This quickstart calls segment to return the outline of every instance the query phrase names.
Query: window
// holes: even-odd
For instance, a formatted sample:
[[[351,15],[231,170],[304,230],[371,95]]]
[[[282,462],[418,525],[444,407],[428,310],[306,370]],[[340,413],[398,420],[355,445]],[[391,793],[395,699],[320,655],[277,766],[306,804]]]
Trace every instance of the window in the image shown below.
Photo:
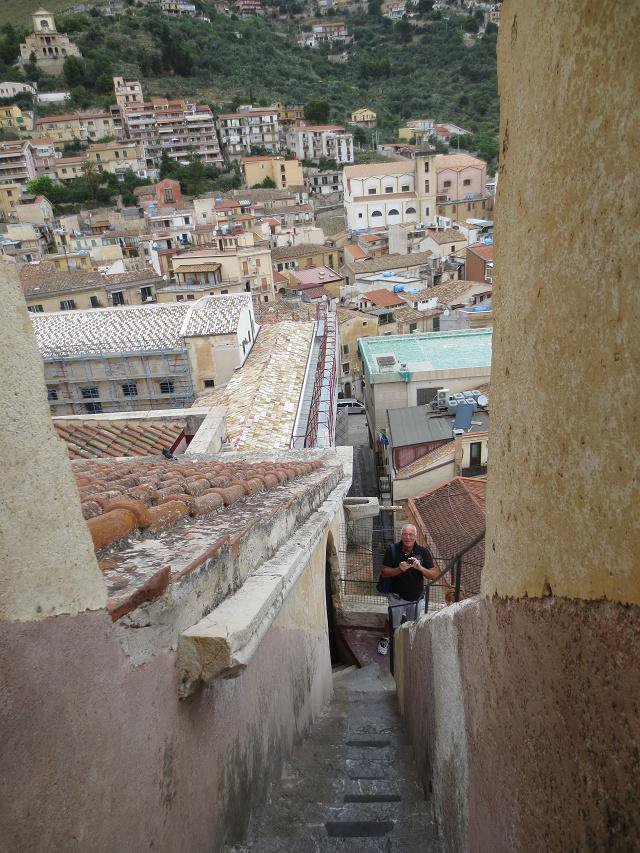
[[[429,171],[429,162],[427,159],[425,162],[425,172],[428,173]]]
[[[416,212],[415,208],[413,207],[408,207],[405,212],[407,213],[405,214],[415,214]]]
[[[429,180],[425,180],[425,192],[428,193],[429,193],[430,189],[429,188]]]
[[[452,253],[455,252],[455,245],[452,245],[451,250]]]
[[[137,384],[134,382],[127,382],[121,385],[124,396],[129,397],[133,397],[138,396]]]
[[[151,286],[146,286],[141,288],[141,298],[143,302],[151,301],[153,298],[153,290]]]
[[[58,393],[56,389],[54,388],[47,388],[47,397],[48,401],[58,400]]]
[[[100,301],[98,297],[99,296],[93,295],[91,296],[90,297],[90,305],[92,308],[96,308],[100,307]]]
[[[169,203],[174,201],[174,199],[173,188],[169,187],[164,189],[164,199],[166,203]]]
[[[389,210],[388,213],[389,216],[395,216],[399,215],[399,212],[396,208]]]
[[[382,212],[380,211],[373,211],[371,215],[373,217],[382,217]]]
[[[99,392],[97,386],[86,386],[81,388],[81,393],[83,398],[86,399],[99,398]]]
[[[215,381],[212,379],[205,379],[203,384],[205,388],[214,388],[215,386]]]
[[[74,310],[76,306],[74,300],[61,300],[60,303],[60,310]]]
[[[112,294],[112,303],[114,306],[125,305],[124,295],[124,291],[114,291]]]
[[[401,187],[401,191],[404,192],[409,192],[410,190],[410,189],[409,185],[402,185]]]
[[[411,333],[417,330],[417,323],[415,322],[409,324],[409,332]]]
[[[161,393],[166,394],[174,394],[174,381],[170,379],[165,379],[159,383]]]
[[[426,405],[432,402],[437,396],[438,388],[422,388],[417,390],[417,405]]]
[[[188,301],[192,301],[195,300],[195,295],[193,294],[188,294],[187,293],[186,298]]]
[[[349,345],[344,343],[342,348],[343,354],[349,354]]]
[[[391,186],[385,186],[385,193],[392,193],[393,191],[393,187]]]
[[[358,219],[362,219],[363,218],[363,214],[361,213],[362,212],[358,213]]]
[[[224,289],[220,291],[221,296],[222,295],[225,295],[229,293],[228,289]]]
[[[451,187],[451,181],[449,180],[445,180],[444,183],[444,187],[447,188]]]
[[[85,409],[87,413],[94,414],[99,414],[103,412],[103,408],[101,403],[97,402],[92,402],[94,403],[89,403],[85,404]]]
[[[43,305],[41,304],[35,304],[37,305],[28,306],[28,310],[31,312],[36,313],[43,313]]]
[[[464,179],[463,182],[463,186],[470,186],[471,184],[471,180],[469,179]]]
[[[440,331],[440,318],[438,317],[434,317],[432,323],[432,330],[435,332]]]
[[[184,295],[180,294],[176,295],[176,300],[177,302],[181,302],[184,301]]]
[[[343,374],[348,374],[350,370],[350,364],[347,362],[342,364],[342,370]]]
[[[368,194],[376,194],[376,189],[374,188],[369,188],[368,190]]]

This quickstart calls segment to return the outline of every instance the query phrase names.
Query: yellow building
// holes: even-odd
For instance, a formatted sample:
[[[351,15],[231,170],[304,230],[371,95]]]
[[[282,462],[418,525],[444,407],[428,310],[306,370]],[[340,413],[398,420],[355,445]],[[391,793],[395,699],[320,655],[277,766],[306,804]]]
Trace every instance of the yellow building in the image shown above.
[[[351,114],[351,123],[366,128],[372,128],[376,127],[377,121],[377,116],[375,112],[367,107],[354,110]]]
[[[33,128],[33,119],[31,115],[23,112],[17,104],[10,104],[12,105],[0,107],[0,129],[11,129],[21,131],[31,132]]]
[[[97,164],[98,170],[118,175],[129,170],[142,176],[146,176],[146,168],[143,147],[135,142],[111,142],[107,143],[90,145],[87,154],[87,159]]]
[[[403,142],[416,142],[419,144],[427,143],[432,132],[431,130],[423,129],[419,129],[411,127],[401,127],[398,131],[398,139]]]
[[[175,255],[171,259],[173,283],[158,292],[158,301],[165,302],[192,300],[207,295],[251,293],[264,302],[273,302],[275,297],[271,252],[267,246],[254,244],[254,235],[250,232],[235,235],[216,237],[212,246]]]
[[[12,212],[19,202],[22,192],[22,186],[17,183],[6,183],[4,184],[0,184],[0,211],[5,217]]]
[[[83,175],[82,167],[87,160],[86,154],[78,156],[62,158],[55,161],[54,169],[56,178],[59,182],[64,183],[72,180]]]
[[[304,119],[304,106],[301,104],[284,105],[280,103],[275,103],[271,106],[277,108],[279,121],[282,124],[289,124],[296,121],[300,121]]]
[[[304,176],[298,160],[286,160],[281,156],[250,156],[242,159],[242,168],[246,186],[252,187],[263,182],[266,178],[270,178],[278,189],[284,189],[291,186],[304,186]]]
[[[65,142],[77,140],[84,142],[94,142],[107,136],[122,138],[122,128],[111,113],[105,112],[85,112],[52,116],[46,116],[36,121],[36,129],[39,135],[49,137],[57,148],[62,148]]]

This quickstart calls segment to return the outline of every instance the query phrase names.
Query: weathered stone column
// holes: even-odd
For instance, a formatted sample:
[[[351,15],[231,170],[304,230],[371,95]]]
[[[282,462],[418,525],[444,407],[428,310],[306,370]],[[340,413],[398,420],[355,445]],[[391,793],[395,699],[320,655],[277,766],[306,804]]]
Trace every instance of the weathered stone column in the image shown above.
[[[0,451],[3,461],[3,475],[0,479],[0,621],[29,621],[105,608],[106,589],[96,562],[93,545],[81,513],[79,497],[64,444],[56,436],[49,411],[42,363],[16,272],[12,264],[2,260],[0,264],[0,287],[3,297],[0,303],[0,360],[4,377],[0,387]]]

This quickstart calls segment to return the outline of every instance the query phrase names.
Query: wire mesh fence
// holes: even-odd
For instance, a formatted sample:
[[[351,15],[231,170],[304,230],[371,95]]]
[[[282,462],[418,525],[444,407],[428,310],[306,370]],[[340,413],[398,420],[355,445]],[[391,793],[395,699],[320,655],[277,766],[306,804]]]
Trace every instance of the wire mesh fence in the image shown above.
[[[374,519],[373,523],[364,521],[349,522],[341,527],[338,549],[341,569],[341,593],[350,603],[360,605],[387,605],[387,596],[379,593],[376,589],[386,549],[389,544],[400,541],[401,527],[383,523],[381,519]],[[425,581],[425,610],[432,611],[459,600],[479,593],[481,573],[484,560],[484,544],[483,535],[476,541],[468,537],[466,542],[461,542],[459,538],[438,542],[438,547],[418,536],[418,543],[430,549],[439,577],[434,581]],[[459,553],[469,547],[466,553]]]

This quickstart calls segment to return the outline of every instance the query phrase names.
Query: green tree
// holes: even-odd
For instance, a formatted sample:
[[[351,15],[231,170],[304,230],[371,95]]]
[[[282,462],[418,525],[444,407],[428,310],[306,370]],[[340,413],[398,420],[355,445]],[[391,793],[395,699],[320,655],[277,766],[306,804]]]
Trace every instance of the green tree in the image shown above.
[[[67,84],[70,88],[79,87],[85,85],[85,64],[79,57],[73,56],[68,56],[64,63],[63,70],[64,77]]]
[[[395,31],[398,35],[399,39],[402,44],[406,44],[410,42],[414,31],[413,25],[407,19],[401,19],[395,23]]]
[[[323,99],[316,99],[305,104],[304,109],[304,116],[308,121],[319,124],[325,124],[328,122],[330,113],[330,105],[328,101]]]
[[[253,185],[252,189],[263,188],[276,188],[276,184],[270,176],[266,176],[262,182]]]
[[[94,162],[90,160],[86,160],[81,167],[82,175],[90,194],[92,200],[94,201],[98,200],[98,191],[102,181],[102,177]]]

